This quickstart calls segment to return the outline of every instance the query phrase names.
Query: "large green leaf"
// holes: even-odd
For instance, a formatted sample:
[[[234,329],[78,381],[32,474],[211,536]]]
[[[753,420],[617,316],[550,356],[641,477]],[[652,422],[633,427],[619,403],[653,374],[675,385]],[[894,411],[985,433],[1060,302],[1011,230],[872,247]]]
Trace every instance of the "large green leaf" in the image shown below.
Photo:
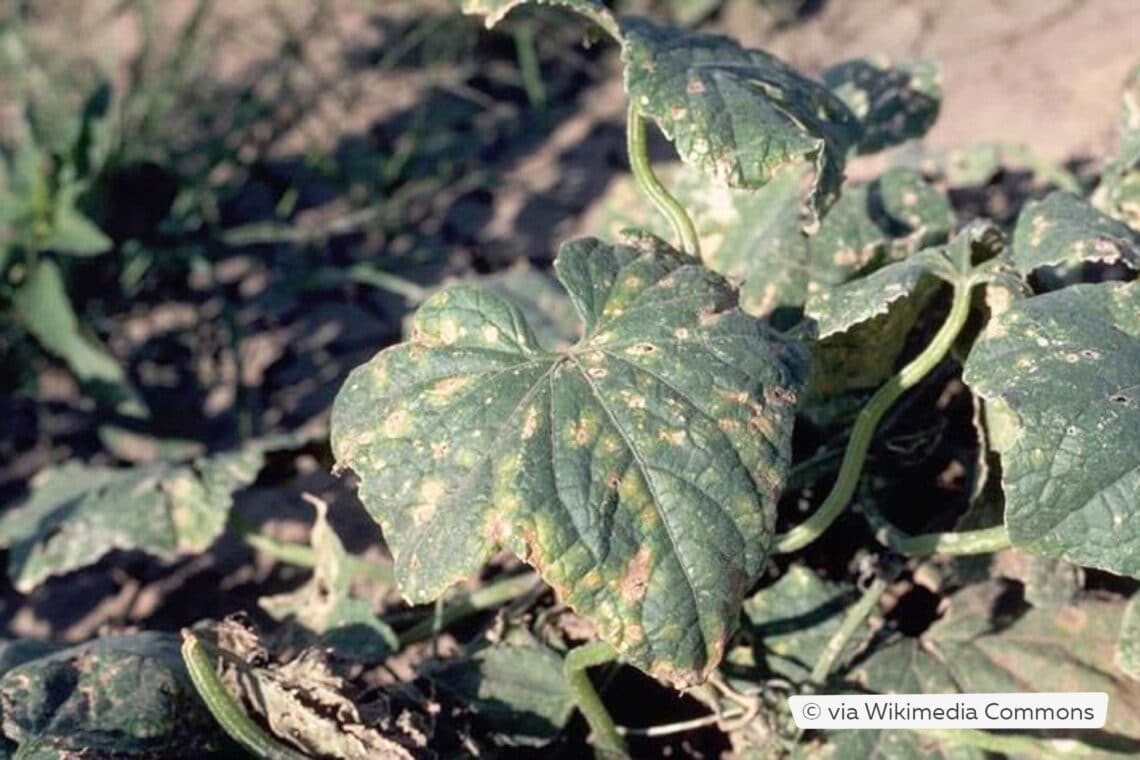
[[[1083,731],[1074,737],[1090,745],[1134,752],[1140,749],[1140,685],[1121,678],[1112,663],[1113,649],[1123,610],[1122,603],[1087,597],[1075,605],[1054,609],[1030,608],[1021,615],[1009,615],[1010,606],[1002,600],[1008,588],[1000,581],[971,586],[949,598],[944,615],[917,639],[905,638],[877,649],[842,675],[858,693],[945,693],[1051,691],[1103,691],[1109,694],[1109,716],[1104,731]],[[945,756],[981,757],[982,753],[944,746],[936,750],[922,734],[893,730],[828,732],[828,738],[836,747],[838,757],[930,757],[924,746]]]
[[[730,38],[657,26],[645,20],[623,19],[625,83],[632,102],[643,116],[652,118],[675,145],[682,159],[732,187],[756,188],[766,184],[789,165],[804,164],[811,166],[813,175],[806,211],[811,229],[839,196],[847,151],[860,135],[859,124],[843,102],[826,88],[767,53],[743,48]]]
[[[1044,267],[1072,267],[1088,262],[1108,264],[1122,263],[1135,270],[1140,268],[1140,235],[1122,223],[1100,213],[1081,198],[1063,191],[1055,191],[1041,201],[1030,201],[1022,209],[1015,229],[1012,250],[1014,264],[1025,277]]]
[[[554,265],[585,323],[585,338],[563,353],[541,347],[516,307],[486,292],[461,286],[431,297],[416,314],[412,340],[382,352],[351,374],[333,405],[332,442],[338,465],[354,469],[361,478],[360,497],[384,530],[405,596],[420,603],[438,597],[452,584],[473,574],[501,546],[528,560],[575,610],[598,623],[601,634],[631,663],[679,685],[697,681],[719,661],[745,591],[762,567],[772,538],[775,504],[785,475],[795,396],[803,381],[800,352],[735,307],[735,293],[722,278],[653,238],[639,238],[633,247],[586,239],[564,245]]]
[[[253,482],[264,460],[260,450],[204,457],[186,465],[159,463],[123,469],[89,466],[73,462],[43,471],[34,479],[32,495],[26,502],[0,516],[0,545],[9,548],[8,571],[16,588],[26,593],[47,578],[90,565],[114,549],[139,549],[163,558],[204,551],[223,531],[232,501],[232,492]]]
[[[1013,544],[1031,552],[1140,578],[1140,514],[1135,507],[1140,496],[1140,284],[1103,283],[1075,286],[1017,302],[992,322],[966,362],[965,379],[977,393],[1006,413],[1011,431],[1001,455],[1006,508],[1005,521]]]
[[[0,699],[5,737],[19,744],[19,757],[202,757],[230,747],[191,685],[180,658],[177,638],[172,635],[148,632],[100,639],[28,661],[8,671],[0,680]]]
[[[859,153],[872,153],[924,135],[937,118],[941,103],[941,76],[937,63],[930,60],[921,60],[893,65],[885,59],[865,58],[840,63],[823,71],[823,82],[844,101],[861,123],[862,134],[856,147]]]

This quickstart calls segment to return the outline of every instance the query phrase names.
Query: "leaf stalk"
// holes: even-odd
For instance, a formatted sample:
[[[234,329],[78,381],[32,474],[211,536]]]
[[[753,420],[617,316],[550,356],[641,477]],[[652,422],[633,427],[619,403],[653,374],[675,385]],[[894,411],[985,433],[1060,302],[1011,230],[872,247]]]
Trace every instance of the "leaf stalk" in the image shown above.
[[[631,170],[638,186],[651,200],[659,211],[668,219],[685,253],[700,258],[699,239],[692,221],[683,205],[667,190],[654,173],[648,153],[645,121],[637,109],[635,104],[631,102],[627,114],[627,148]]]

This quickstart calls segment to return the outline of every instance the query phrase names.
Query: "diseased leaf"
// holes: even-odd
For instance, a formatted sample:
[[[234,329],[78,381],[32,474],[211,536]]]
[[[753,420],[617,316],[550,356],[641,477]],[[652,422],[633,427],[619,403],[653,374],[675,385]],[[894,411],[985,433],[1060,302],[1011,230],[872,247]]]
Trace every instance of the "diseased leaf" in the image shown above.
[[[772,585],[761,590],[744,602],[743,610],[755,639],[755,659],[771,672],[795,683],[807,682],[812,668],[841,622],[843,612],[852,600],[849,591],[820,579],[815,573],[800,565],[793,565]],[[857,648],[861,638],[855,636],[848,646],[848,651]]]
[[[1003,242],[1000,230],[983,223],[974,223],[961,231],[948,246],[923,251],[903,261],[886,266],[867,276],[838,287],[814,293],[809,299],[806,309],[807,315],[817,321],[820,339],[824,339],[889,312],[895,303],[914,294],[924,284],[936,279],[952,282],[961,281],[970,269],[971,261],[982,252],[990,256],[1001,250]]]
[[[1140,269],[1140,234],[1121,223],[1100,213],[1081,198],[1066,192],[1056,191],[1040,201],[1030,201],[1023,207],[1015,229],[1012,246],[1013,262],[1025,277],[1045,267],[1073,267],[1088,262],[1107,264],[1121,263],[1135,270]]]
[[[653,119],[676,147],[681,158],[730,186],[756,189],[772,180],[781,169],[792,164],[808,164],[814,174],[805,209],[811,229],[838,197],[847,151],[859,136],[859,124],[841,100],[824,87],[765,52],[745,49],[729,38],[657,26],[640,18],[623,19],[625,84],[632,102],[643,116]]]
[[[475,709],[479,719],[489,724],[500,742],[507,745],[539,746],[553,739],[567,725],[575,707],[575,701],[563,674],[563,660],[558,654],[536,642],[526,645],[507,643],[482,649],[471,658],[448,666],[434,675],[436,683]]]
[[[464,13],[483,16],[486,27],[490,29],[500,22],[515,8],[526,5],[545,5],[561,7],[577,13],[597,23],[610,33],[618,37],[618,22],[609,9],[599,0],[462,0],[461,6]]]
[[[704,263],[740,287],[740,307],[784,330],[798,320],[809,289],[841,284],[862,271],[905,256],[919,248],[946,240],[954,226],[954,215],[947,199],[912,169],[889,170],[877,181],[847,191],[824,219],[818,232],[810,238],[803,234],[798,209],[801,182],[806,171],[786,170],[758,191],[748,191],[710,184],[699,170],[687,165],[669,164],[657,172],[692,216],[701,245]],[[585,226],[615,235],[627,227],[641,227],[663,236],[671,233],[665,221],[639,194],[631,178],[617,179],[587,217]]]
[[[1127,224],[1140,233],[1140,65],[1136,65],[1126,80],[1121,99],[1120,122],[1120,146],[1117,155],[1105,165],[1100,182],[1092,198],[1093,204],[1104,213]]]
[[[280,741],[297,748],[308,756],[341,760],[410,760],[431,755],[423,751],[427,738],[416,723],[418,716],[410,711],[397,715],[394,707],[383,697],[376,702],[359,703],[350,696],[348,682],[333,672],[326,652],[306,648],[288,661],[276,662],[254,631],[234,618],[217,623],[210,623],[197,630],[213,649],[224,655],[218,658],[219,676],[228,691]]]
[[[0,680],[0,706],[5,736],[20,745],[20,756],[53,757],[65,756],[134,757],[201,757],[230,746],[198,697],[183,667],[176,638],[168,634],[148,632],[103,638],[28,661],[8,671]]]
[[[9,549],[8,572],[16,588],[26,593],[49,577],[64,574],[93,563],[112,550],[140,549],[165,559],[205,550],[225,528],[233,492],[253,482],[263,462],[262,450],[205,457],[185,465],[158,463],[123,469],[89,466],[73,462],[45,470],[34,479],[32,494],[26,502],[0,516],[0,544]]]
[[[936,61],[921,60],[893,65],[884,58],[864,58],[841,63],[827,69],[822,76],[823,82],[842,99],[861,123],[862,133],[855,148],[860,153],[872,153],[923,136],[936,120],[941,104],[941,74]]]
[[[1093,205],[1106,214],[1130,226],[1133,230],[1140,231],[1140,128],[1122,138],[1121,146],[1118,155],[1106,165],[1101,176],[1101,180],[1092,196]]]
[[[576,342],[581,336],[581,324],[570,300],[554,278],[539,270],[524,260],[502,271],[459,281],[482,288],[510,302],[519,308],[537,338],[543,345],[555,348],[565,348]],[[406,324],[408,333],[412,320],[410,316]],[[440,288],[449,287],[457,283],[451,282]]]
[[[1121,624],[1114,661],[1117,667],[1123,672],[1132,678],[1140,682],[1140,593],[1134,595],[1126,607]]]
[[[1008,409],[1016,422],[1002,455],[1002,481],[1006,502],[1005,522],[1013,543],[1026,551],[1140,578],[1140,513],[1134,508],[1140,495],[1140,285],[1103,282],[1095,285],[1081,284],[1014,303],[990,325],[967,359],[964,380],[988,402]]]
[[[799,209],[802,172],[788,169],[759,190],[742,190],[711,183],[698,168],[674,162],[654,169],[673,195],[687,208],[695,224],[704,263],[739,287],[739,306],[754,317],[770,318],[776,328],[787,328],[798,319],[807,291],[810,267],[807,237],[803,233]],[[667,238],[672,232],[665,220],[644,198],[631,176],[617,178],[587,216],[584,227],[614,236],[633,226]]]
[[[852,666],[843,678],[859,693],[935,693],[1104,691],[1109,694],[1108,718],[1104,730],[1079,732],[1071,738],[1092,746],[1126,753],[1140,751],[1140,685],[1120,678],[1112,665],[1112,654],[1123,611],[1123,604],[1085,596],[1075,605],[1052,609],[1031,608],[1017,615],[1002,599],[1007,589],[1004,583],[993,581],[966,588],[949,598],[945,614],[918,639],[904,638],[873,651],[865,660]],[[920,733],[887,730],[827,732],[838,757],[928,757],[919,748],[927,744]],[[982,757],[962,750],[942,747],[943,756]]]
[[[383,529],[404,594],[412,601],[428,602],[473,573],[501,546],[524,558],[631,663],[679,686],[699,680],[718,662],[747,588],[762,568],[773,535],[775,502],[785,475],[795,396],[803,381],[800,351],[736,308],[734,293],[722,278],[653,238],[640,238],[636,247],[585,239],[565,244],[554,265],[585,323],[585,338],[565,352],[550,352],[539,344],[517,308],[492,294],[462,286],[435,295],[417,311],[411,341],[384,351],[351,374],[333,405],[332,440],[337,462],[361,476],[360,497]]]
[[[399,641],[394,631],[378,617],[371,603],[353,592],[352,568],[348,564],[348,553],[328,521],[328,508],[324,501],[311,500],[317,514],[310,539],[316,560],[312,579],[294,591],[260,599],[258,605],[278,621],[291,618],[308,630],[319,635],[319,643],[345,657],[363,663],[380,662],[389,654],[399,649]]]
[[[899,260],[925,247],[946,242],[956,226],[956,218],[949,200],[912,168],[890,169],[876,180],[847,190],[832,209],[810,241],[813,282],[820,286],[831,287],[842,284],[860,273],[893,260]]]
[[[1074,604],[1083,589],[1085,576],[1082,568],[1061,560],[1031,555],[1012,548],[993,555],[992,575],[1018,580],[1023,584],[1025,600],[1036,607],[1057,608]]]

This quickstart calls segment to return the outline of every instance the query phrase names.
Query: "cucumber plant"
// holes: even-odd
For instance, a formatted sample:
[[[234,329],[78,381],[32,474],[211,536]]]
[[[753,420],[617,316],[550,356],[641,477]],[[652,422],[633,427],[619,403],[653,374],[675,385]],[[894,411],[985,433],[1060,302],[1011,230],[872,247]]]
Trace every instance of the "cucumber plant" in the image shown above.
[[[804,552],[857,499],[869,446],[884,415],[952,352],[965,362],[964,380],[982,401],[988,445],[999,460],[1003,513],[979,512],[971,529],[912,535],[893,525],[871,499],[858,498],[885,556],[970,555],[1016,547],[1034,557],[1140,578],[1140,384],[1140,292],[1131,280],[1140,264],[1140,240],[1126,199],[1135,163],[1122,156],[1097,194],[1099,210],[1077,195],[1059,191],[1024,208],[1010,242],[998,227],[981,219],[959,228],[948,200],[915,170],[899,169],[841,198],[845,164],[852,155],[878,151],[924,134],[941,103],[936,67],[926,62],[894,66],[870,59],[840,64],[815,81],[762,51],[744,49],[730,39],[617,16],[596,0],[549,0],[584,17],[620,47],[627,97],[628,158],[636,186],[661,215],[618,239],[584,238],[563,244],[553,266],[583,324],[576,344],[555,349],[538,339],[524,310],[500,295],[465,284],[440,291],[418,307],[406,342],[384,350],[349,376],[334,403],[331,438],[338,466],[357,473],[361,500],[384,531],[402,593],[412,602],[431,602],[503,549],[530,563],[563,601],[596,625],[598,640],[569,653],[567,670],[600,750],[622,752],[624,742],[580,669],[616,658],[680,689],[705,683],[729,656],[746,597],[774,556]],[[812,514],[778,533],[777,507],[788,477],[796,412],[824,414],[830,396],[878,385],[855,419],[832,488]],[[892,574],[884,570],[813,654],[799,688],[817,687],[850,662],[842,656]],[[677,191],[669,191],[649,163],[646,131],[651,123],[672,143],[685,167],[671,171]],[[903,656],[889,645],[861,655],[865,686],[898,689],[882,678]],[[526,0],[465,0],[463,7],[493,26]],[[905,341],[921,317],[943,313],[941,325],[907,363]],[[913,686],[967,687],[953,672],[927,681],[920,667]],[[1123,613],[1113,607],[1096,626],[1110,638]],[[1135,113],[1124,117],[1124,150],[1135,145]],[[979,751],[997,747],[997,740],[956,737]],[[994,589],[965,587],[962,598],[993,597]],[[988,320],[979,335],[963,332],[971,316]],[[1045,636],[1053,620],[1031,620],[1025,627]],[[828,595],[808,573],[812,596]]]

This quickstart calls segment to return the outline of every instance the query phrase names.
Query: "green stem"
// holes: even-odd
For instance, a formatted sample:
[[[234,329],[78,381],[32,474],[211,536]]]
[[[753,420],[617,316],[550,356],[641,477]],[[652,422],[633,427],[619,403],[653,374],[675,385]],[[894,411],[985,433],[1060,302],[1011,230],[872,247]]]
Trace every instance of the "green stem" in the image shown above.
[[[632,173],[639,187],[652,201],[658,210],[669,220],[685,252],[696,257],[700,256],[699,240],[694,225],[683,205],[670,194],[653,172],[648,153],[645,121],[638,112],[635,105],[631,101],[627,114],[627,150]]]
[[[801,549],[814,541],[827,529],[849,503],[857,485],[876,426],[894,402],[907,390],[915,385],[942,360],[953,344],[969,314],[971,286],[965,278],[960,282],[954,283],[954,293],[950,311],[944,323],[926,348],[879,389],[857,416],[835,484],[817,511],[803,523],[776,538],[774,552],[789,553]]]
[[[258,757],[268,760],[304,760],[306,756],[280,743],[249,717],[241,706],[234,700],[217,674],[204,646],[192,632],[184,629],[181,653],[192,682],[210,712],[227,734],[243,747]]]
[[[528,573],[502,579],[470,593],[456,603],[442,607],[437,614],[430,615],[399,635],[401,648],[429,639],[453,624],[474,614],[500,606],[515,599],[533,589],[538,583],[537,576]]]
[[[840,626],[829,640],[810,673],[810,681],[817,685],[823,685],[852,637],[874,609],[887,587],[885,578],[876,577],[860,598],[846,613]]]
[[[608,757],[628,757],[628,750],[624,740],[590,680],[587,669],[616,660],[616,653],[610,645],[600,640],[575,648],[568,653],[564,661],[564,674],[567,682],[575,696],[577,706],[591,729],[591,738],[599,753]]]
[[[879,542],[900,553],[910,556],[922,556],[934,554],[967,555],[992,553],[1010,547],[1011,543],[1005,525],[1000,525],[986,529],[957,532],[946,532],[911,535],[902,531],[889,522],[873,505],[867,504],[864,508],[864,513]]]
[[[312,568],[317,564],[316,552],[310,547],[278,540],[259,533],[243,518],[232,511],[229,520],[230,525],[252,549],[266,554],[280,561],[301,567]],[[390,564],[372,561],[350,554],[346,558],[346,564],[352,576],[368,578],[386,584],[395,584],[394,572]]]

